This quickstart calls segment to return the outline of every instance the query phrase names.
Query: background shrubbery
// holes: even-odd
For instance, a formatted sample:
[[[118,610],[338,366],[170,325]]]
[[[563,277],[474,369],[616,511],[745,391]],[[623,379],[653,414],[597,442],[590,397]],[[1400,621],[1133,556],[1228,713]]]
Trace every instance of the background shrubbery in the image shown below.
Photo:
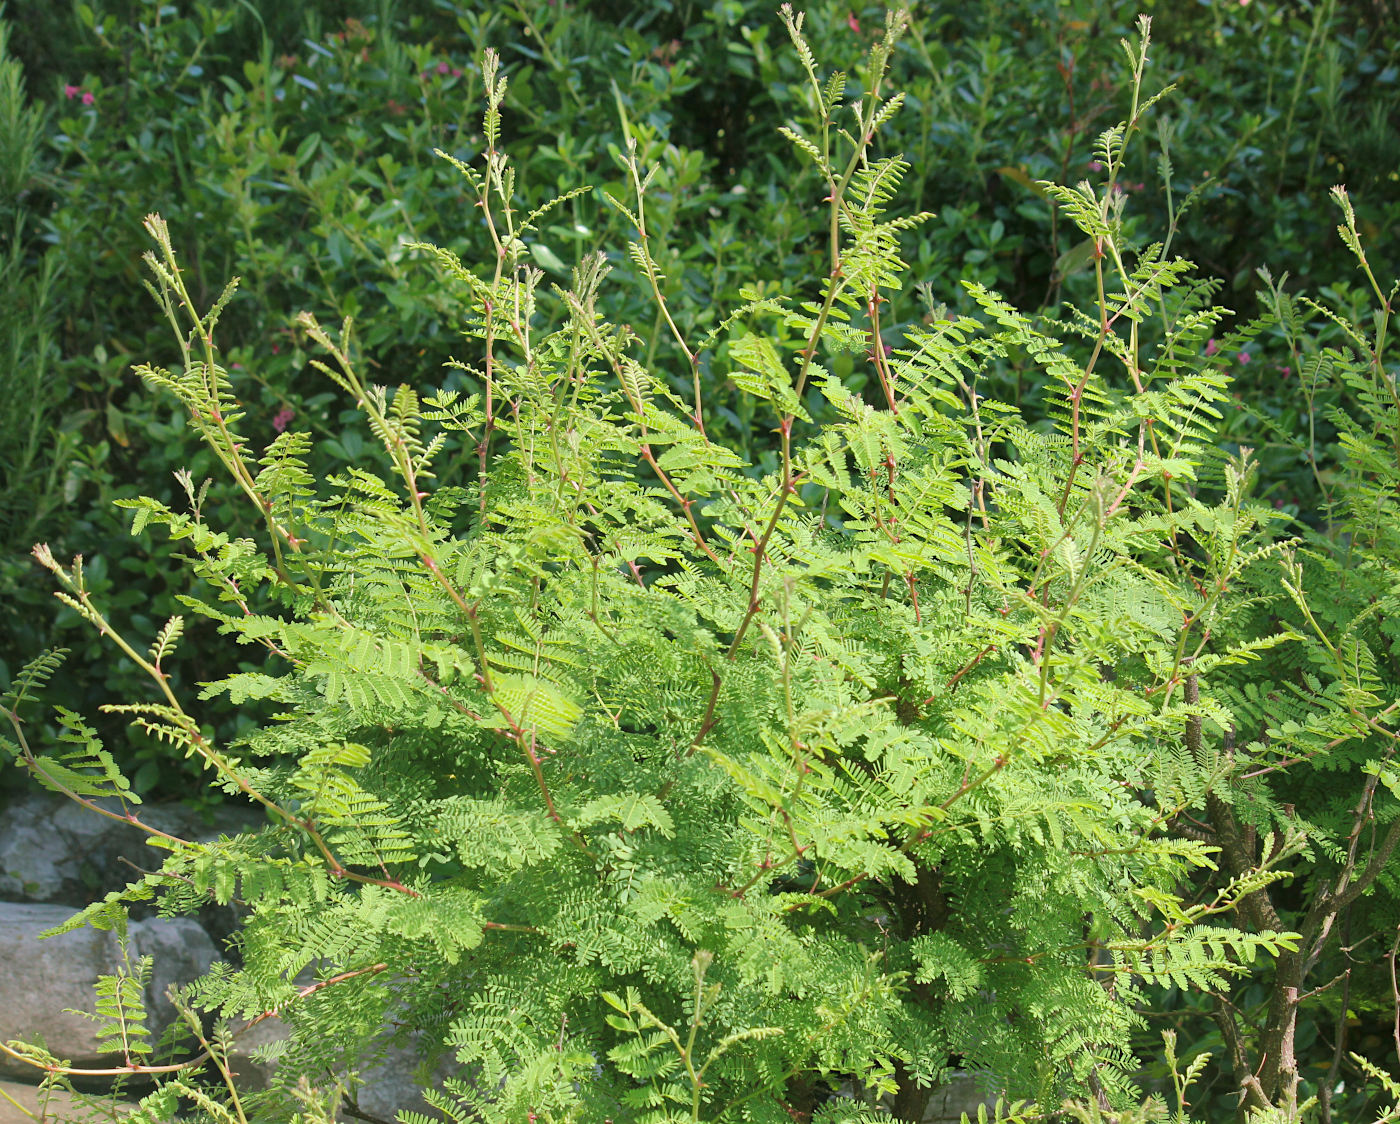
[[[428,238],[470,260],[486,248],[485,233],[434,146],[468,161],[478,154],[479,47],[498,46],[512,84],[504,140],[530,203],[583,183],[598,185],[554,213],[529,250],[555,282],[581,253],[604,249],[624,276],[634,268],[618,248],[627,226],[602,193],[629,194],[616,157],[630,129],[645,163],[661,165],[647,216],[671,311],[687,340],[704,334],[749,286],[763,296],[823,254],[816,176],[795,166],[772,122],[803,114],[793,90],[801,75],[765,0],[700,3],[151,3],[37,4],[12,5],[0,127],[6,185],[0,197],[0,300],[8,355],[31,357],[4,389],[5,478],[0,486],[0,674],[55,638],[79,645],[62,701],[87,710],[130,687],[120,666],[103,667],[71,613],[51,620],[47,583],[25,554],[40,529],[59,551],[82,549],[116,613],[144,628],[169,614],[176,567],[132,543],[111,500],[151,488],[173,497],[173,470],[209,466],[169,407],[137,386],[131,362],[168,353],[139,278],[142,215],[156,206],[179,233],[197,298],[208,298],[234,273],[244,282],[224,321],[226,354],[267,434],[295,416],[331,459],[371,459],[348,410],[311,370],[290,316],[304,307],[329,320],[354,314],[368,371],[385,381],[433,381],[459,344],[437,280],[404,244]],[[1288,270],[1295,285],[1356,307],[1348,266],[1321,202],[1332,182],[1350,184],[1365,235],[1400,225],[1400,185],[1391,157],[1400,105],[1400,34],[1385,5],[1327,0],[1314,4],[1165,4],[1158,20],[1154,75],[1180,87],[1168,111],[1175,194],[1169,200],[1145,145],[1123,180],[1138,229],[1160,231],[1190,188],[1205,186],[1173,248],[1225,282],[1220,302],[1244,314],[1257,310],[1254,269]],[[1092,175],[1092,138],[1119,114],[1118,43],[1141,5],[1018,3],[926,6],[892,64],[893,83],[909,95],[888,142],[914,162],[898,205],[938,216],[906,237],[913,287],[886,310],[887,338],[946,307],[968,311],[958,280],[979,280],[1026,310],[1089,294],[1085,242],[1031,183]],[[809,6],[813,47],[828,66],[850,69],[880,30],[881,7],[821,0]],[[1238,375],[1251,407],[1294,435],[1302,421],[1286,349],[1271,343],[1252,350]],[[716,418],[759,465],[771,466],[771,437],[749,403],[725,391],[722,350],[700,373]],[[657,362],[688,386],[685,360],[659,326],[645,286],[617,285],[611,316],[649,334]],[[1318,501],[1313,474],[1294,449],[1265,447],[1265,490],[1308,519]],[[180,791],[179,766],[152,752],[135,778],[142,791]],[[1034,377],[1009,363],[993,395],[1032,396]],[[213,675],[193,644],[174,673],[193,682]],[[1239,437],[1258,446],[1257,421],[1240,416]],[[216,511],[234,527],[247,517],[232,504]],[[1390,244],[1371,241],[1383,277]],[[211,709],[208,720],[224,728],[237,719]]]
[[[626,139],[657,173],[647,196],[646,229],[677,335],[693,344],[748,298],[776,295],[789,277],[820,277],[828,250],[819,177],[797,163],[774,121],[811,126],[797,89],[804,76],[766,2],[449,4],[17,4],[1,79],[0,353],[19,375],[0,388],[3,449],[0,673],[55,642],[79,649],[52,698],[83,713],[143,691],[71,612],[52,620],[49,579],[26,556],[34,537],[87,557],[88,587],[120,626],[152,635],[190,581],[165,545],[133,544],[114,501],[144,493],[176,505],[175,469],[219,476],[173,406],[137,386],[131,363],[172,354],[140,281],[141,217],[158,208],[174,231],[195,305],[207,306],[233,273],[244,281],[219,326],[223,360],[249,409],[248,431],[266,441],[291,422],[314,437],[309,468],[321,478],[343,464],[381,465],[356,410],[315,371],[295,311],[358,322],[356,362],[370,381],[470,390],[456,301],[409,243],[427,239],[474,263],[495,254],[461,180],[430,152],[480,159],[481,46],[498,47],[511,79],[503,141],[517,171],[524,210],[583,183],[599,185],[552,210],[524,249],[559,284],[582,255],[603,250],[615,267],[605,314],[645,340],[647,364],[689,401],[693,375],[704,393],[707,425],[762,472],[778,466],[771,416],[733,388],[727,344],[707,352],[696,373],[657,309],[641,266],[619,249],[635,232],[606,196],[630,203]],[[1325,3],[1164,5],[1155,28],[1153,84],[1178,83],[1153,143],[1133,146],[1117,185],[1130,199],[1126,236],[1161,238],[1218,280],[1217,301],[1246,317],[1272,309],[1278,322],[1231,340],[1225,324],[1207,351],[1228,350],[1239,408],[1222,423],[1222,440],[1258,449],[1260,495],[1319,531],[1342,475],[1342,443],[1328,407],[1353,404],[1341,380],[1307,379],[1344,327],[1301,332],[1287,294],[1304,288],[1352,319],[1367,319],[1374,299],[1334,231],[1327,187],[1347,182],[1376,275],[1393,277],[1398,261],[1384,234],[1400,222],[1395,122],[1400,119],[1400,29],[1386,5]],[[980,282],[1026,312],[1095,304],[1088,242],[1034,182],[1101,178],[1093,139],[1124,114],[1119,42],[1141,5],[993,3],[923,10],[892,61],[890,85],[909,96],[881,144],[913,161],[894,214],[935,211],[938,216],[904,235],[909,284],[881,313],[883,344],[897,344],[906,327],[979,311],[958,282]],[[854,69],[883,25],[882,7],[820,1],[808,6],[812,46],[826,68]],[[154,797],[188,794],[186,765],[107,718],[138,790]],[[1046,374],[1014,349],[985,373],[981,394],[1041,409]],[[197,625],[168,673],[183,688],[231,672],[207,625]],[[203,513],[210,526],[252,535],[256,526],[232,489],[216,482]],[[1199,1047],[1220,1048],[1190,996],[1164,993],[1163,1007]],[[1383,1030],[1384,996],[1374,979],[1356,999],[1359,1041]],[[878,402],[868,364],[850,353],[833,359],[833,373]],[[1327,1032],[1345,1001],[1300,1042],[1326,1074],[1334,1059]],[[444,454],[439,477],[474,480],[477,450],[463,443]],[[212,702],[198,716],[226,738],[246,720]],[[829,420],[829,404],[813,390],[805,404],[816,421]],[[1292,277],[1260,288],[1258,267]],[[1302,782],[1296,806],[1323,802]]]

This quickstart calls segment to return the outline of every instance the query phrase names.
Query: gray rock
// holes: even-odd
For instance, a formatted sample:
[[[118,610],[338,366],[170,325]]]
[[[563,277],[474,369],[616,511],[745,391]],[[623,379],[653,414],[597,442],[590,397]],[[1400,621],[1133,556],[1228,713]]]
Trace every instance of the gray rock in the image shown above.
[[[55,845],[55,833],[42,816],[55,810],[50,806],[41,808],[35,798],[13,806],[8,810],[0,831],[0,895],[11,899],[48,900],[62,893],[69,880],[68,869],[73,858],[64,845]]]
[[[921,1124],[960,1124],[964,1113],[973,1121],[977,1121],[979,1106],[986,1106],[989,1120],[994,1118],[995,1094],[989,1095],[980,1088],[974,1075],[961,1071],[950,1071],[945,1074],[945,1081],[933,1090],[926,1105]],[[848,1082],[838,1090],[837,1097],[848,1100],[865,1100],[856,1086]],[[880,1106],[887,1111],[892,1107],[887,1097]]]
[[[421,1096],[421,1088],[414,1078],[419,1062],[413,1050],[403,1047],[391,1047],[382,1060],[362,1071],[357,1088],[347,1095],[360,1113],[385,1121],[395,1120],[402,1109],[436,1116]],[[234,1044],[228,1060],[239,1092],[261,1092],[272,1087],[278,1059],[257,1060],[253,1055],[262,1048],[286,1040],[290,1032],[283,1020],[273,1017],[250,1026],[246,1023],[233,1024]],[[461,1073],[461,1068],[448,1060],[439,1065],[430,1077],[438,1085],[444,1076]],[[354,1124],[359,1117],[343,1109],[338,1118],[347,1124]]]
[[[0,900],[85,904],[129,883],[140,869],[154,869],[163,862],[163,853],[146,846],[146,833],[131,825],[96,813],[59,794],[41,793],[12,801],[0,816]],[[200,817],[178,805],[142,805],[134,809],[144,823],[182,838],[205,841],[246,830],[264,820],[256,809],[234,805],[218,808],[212,825],[205,825]],[[97,802],[120,815],[121,805],[116,801]]]
[[[995,1096],[989,1097],[980,1090],[974,1078],[967,1074],[950,1075],[947,1082],[936,1089],[928,1104],[924,1120],[926,1124],[959,1124],[965,1112],[973,1122],[977,1119],[978,1106],[986,1105],[990,1114],[996,1100]]]
[[[0,900],[0,930],[0,963],[19,967],[0,975],[0,1039],[43,1040],[52,1052],[84,1068],[112,1066],[113,1058],[97,1056],[96,1023],[64,1009],[93,1010],[97,975],[112,972],[121,961],[115,935],[87,928],[41,942],[37,934],[60,924],[83,905],[127,884],[139,869],[158,868],[164,855],[145,845],[146,834],[131,825],[95,813],[62,796],[45,793],[14,800],[0,816]],[[200,920],[145,917],[129,923],[130,956],[152,955],[155,974],[145,993],[153,1041],[177,1016],[165,993],[169,985],[187,982],[204,972],[218,955],[208,932],[227,934],[237,927],[232,907],[208,907],[200,912]],[[381,1061],[365,1070],[355,1097],[363,1111],[388,1121],[401,1109],[428,1111],[413,1076],[418,1060],[410,1048],[392,1047]],[[256,828],[264,819],[256,809],[231,806],[217,809],[212,827],[177,805],[137,807],[141,821],[182,838],[203,841]],[[241,1088],[250,1092],[269,1088],[276,1061],[254,1061],[253,1050],[288,1036],[283,1021],[271,1017],[236,1036],[231,1062]],[[0,1075],[36,1082],[39,1072],[0,1055]],[[460,1068],[447,1060],[433,1074],[436,1081]],[[120,812],[116,801],[104,805]]]
[[[101,846],[115,830],[129,830],[106,817],[102,816],[63,796],[53,795],[31,797],[26,806],[42,815],[44,811],[51,809],[46,821],[48,827],[58,831],[72,848],[82,848],[89,851]],[[12,809],[10,815],[23,815],[26,807]]]
[[[35,1086],[14,1082],[0,1081],[0,1124],[33,1124],[39,1119],[41,1107],[45,1110],[44,1124],[65,1124],[88,1121],[91,1116],[80,1108],[81,1100],[60,1089],[44,1094]],[[113,1108],[119,1117],[127,1114],[135,1106],[133,1102],[99,1098],[104,1108]]]
[[[95,1004],[95,986],[100,974],[111,974],[122,962],[115,934],[87,927],[41,941],[39,934],[66,921],[74,911],[64,906],[27,903],[0,903],[0,962],[8,967],[0,976],[0,1040],[42,1041],[52,1053],[82,1067],[111,1067],[112,1056],[100,1057],[97,1047],[98,1022],[68,1011],[92,1011]],[[213,943],[198,925],[186,919],[151,919],[130,925],[130,954],[133,960],[150,953],[156,960],[156,973],[145,995],[149,1015],[147,1025],[155,1039],[175,1015],[163,992],[173,983],[185,983],[206,971],[217,955]],[[36,1069],[0,1055],[0,1075],[33,1080]]]
[[[230,1027],[233,1037],[233,1044],[228,1060],[237,1088],[241,1091],[257,1092],[269,1088],[277,1062],[275,1056],[262,1060],[254,1058],[254,1053],[286,1040],[290,1034],[289,1028],[280,1018],[273,1017],[254,1023],[245,1020],[234,1022]]]
[[[153,1026],[166,1027],[176,1020],[177,1014],[167,995],[169,988],[187,983],[203,974],[218,957],[214,943],[198,923],[188,918],[150,918],[130,923],[129,934],[134,956],[152,956],[154,963],[152,977],[145,995]]]
[[[383,1060],[361,1073],[362,1086],[353,1094],[360,1111],[385,1120],[396,1120],[398,1111],[406,1111],[436,1117],[436,1112],[422,1099],[420,1083],[414,1079],[420,1063],[414,1051],[408,1047],[391,1047]],[[463,1067],[448,1054],[429,1075],[429,1085],[440,1086],[446,1076],[463,1076]]]
[[[37,794],[16,800],[0,811],[0,900],[62,903],[77,909],[129,884],[142,871],[160,867],[166,854],[147,845],[147,833],[127,823],[102,816],[58,794]],[[139,805],[135,810],[144,823],[181,838],[204,842],[254,829],[266,821],[262,813],[255,808],[234,804],[216,809],[211,825],[181,805]],[[233,903],[221,906],[211,900],[198,909],[195,919],[219,946],[239,928],[243,908]],[[130,915],[138,919],[154,915],[151,903],[133,903]],[[122,809],[116,801],[98,801],[119,815]]]
[[[408,1044],[389,1044],[382,1048],[379,1059],[361,1070],[355,1087],[346,1097],[360,1112],[381,1120],[393,1121],[400,1111],[418,1112],[436,1118],[436,1114],[421,1097],[421,1085],[415,1078],[421,1064],[417,1052]],[[254,1059],[253,1054],[262,1048],[284,1041],[291,1036],[287,1023],[275,1016],[254,1023],[240,1022],[232,1023],[233,1045],[229,1060],[238,1088],[251,1092],[262,1091],[272,1087],[278,1062],[275,1056],[264,1061]],[[449,1051],[428,1075],[429,1084],[440,1087],[446,1076],[461,1076],[466,1072]],[[315,983],[315,971],[307,967],[294,982],[299,988]],[[351,1124],[358,1118],[343,1109],[339,1119]]]
[[[58,827],[56,820],[72,802],[56,794],[37,794],[14,801],[6,809],[0,828],[0,895],[12,900],[51,901],[62,899],[85,900],[90,892],[81,884],[85,856],[99,849],[102,832],[86,835],[78,842]],[[92,819],[102,822],[102,817],[92,815]]]

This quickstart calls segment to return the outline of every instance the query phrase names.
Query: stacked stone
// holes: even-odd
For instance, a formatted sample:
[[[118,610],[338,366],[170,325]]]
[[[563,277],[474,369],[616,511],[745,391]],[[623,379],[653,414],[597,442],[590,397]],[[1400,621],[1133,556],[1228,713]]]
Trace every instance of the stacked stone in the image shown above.
[[[58,795],[42,794],[16,799],[0,810],[0,965],[0,1042],[19,1040],[42,1045],[77,1069],[111,1068],[121,1061],[98,1053],[98,1021],[65,1011],[93,1011],[98,976],[113,974],[122,962],[115,934],[87,927],[43,940],[39,935],[64,923],[76,912],[159,863],[161,855],[145,845],[145,834],[127,824],[98,815]],[[194,918],[162,918],[133,909],[128,952],[133,963],[148,954],[154,959],[154,974],[144,994],[152,1043],[177,1017],[166,990],[201,976],[220,955],[239,922],[235,908],[211,906]],[[361,1112],[391,1121],[400,1109],[428,1112],[410,1078],[417,1061],[408,1050],[390,1050],[384,1062],[365,1073],[356,1097]],[[209,826],[196,814],[177,806],[141,807],[142,821],[178,837],[205,841],[251,829],[262,821],[259,812],[222,808]],[[39,1112],[41,1071],[0,1052],[0,1124],[31,1124]],[[250,1091],[267,1087],[273,1066],[252,1060],[253,1051],[286,1035],[279,1019],[266,1019],[236,1038],[232,1065],[242,1086]],[[59,1093],[46,1103],[50,1120],[69,1120],[69,1098]],[[141,1084],[128,1081],[126,1096],[141,1096]],[[95,1091],[101,1083],[77,1082],[86,1091]]]

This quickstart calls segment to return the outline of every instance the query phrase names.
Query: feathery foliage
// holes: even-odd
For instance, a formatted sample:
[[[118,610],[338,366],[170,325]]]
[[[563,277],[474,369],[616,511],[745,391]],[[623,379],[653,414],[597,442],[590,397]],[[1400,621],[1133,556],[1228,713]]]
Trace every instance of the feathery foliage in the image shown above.
[[[1149,988],[1221,995],[1264,963],[1299,964],[1323,933],[1258,906],[1306,847],[1355,866],[1358,835],[1296,817],[1250,776],[1236,731],[1288,712],[1269,748],[1368,775],[1367,808],[1396,823],[1394,765],[1362,746],[1389,737],[1370,650],[1317,624],[1303,567],[1343,564],[1282,539],[1276,512],[1252,497],[1253,462],[1215,441],[1229,377],[1199,346],[1221,315],[1188,264],[1126,237],[1116,177],[1142,122],[1148,22],[1130,45],[1132,112],[1101,139],[1106,185],[1043,186],[1094,243],[1101,304],[1060,321],[1033,320],[974,284],[980,316],[928,321],[887,350],[879,310],[899,277],[902,222],[882,218],[908,164],[873,147],[898,104],[882,81],[906,17],[893,13],[861,74],[823,79],[794,12],[782,15],[806,73],[815,129],[785,131],[829,187],[829,242],[820,276],[733,316],[705,346],[727,341],[731,381],[770,411],[776,467],[765,472],[706,435],[703,402],[637,358],[637,336],[600,313],[607,262],[580,261],[570,288],[548,291],[527,255],[509,166],[496,149],[507,85],[487,53],[484,167],[460,165],[499,251],[484,270],[431,251],[465,305],[463,366],[481,386],[472,397],[364,382],[349,321],[333,332],[303,313],[322,370],[356,403],[383,451],[381,469],[313,479],[304,436],[288,431],[256,455],[213,332],[235,284],[205,313],[190,298],[165,223],[150,216],[152,290],[178,335],[180,363],[139,373],[172,395],[264,520],[264,540],[232,539],[204,521],[201,486],[182,476],[189,511],[132,500],[135,532],[160,527],[183,543],[207,593],[186,606],[265,659],[261,668],[204,686],[265,718],[236,744],[214,745],[159,666],[183,631],[177,616],[146,650],[116,633],[89,596],[81,567],[38,554],[64,587],[60,595],[150,675],[160,699],[118,709],[207,768],[211,782],[266,809],[267,828],[215,846],[171,840],[163,872],[127,892],[180,910],[208,898],[247,903],[237,967],[216,967],[183,1000],[226,1021],[279,1011],[294,1030],[270,1092],[232,1106],[180,1078],[147,1101],[148,1119],[186,1097],[205,1120],[319,1120],[396,1024],[430,1061],[449,1053],[460,1069],[428,1098],[444,1120],[754,1124],[916,1119],[954,1063],[975,1071],[989,1091],[1050,1106],[1078,1097],[1083,1120],[1142,1100],[1133,1050]],[[91,730],[64,715],[76,751],[30,752],[14,713],[54,664],[42,657],[6,705],[20,740],[6,744],[50,787],[78,798],[131,795]],[[1011,355],[1028,356],[1049,383],[1048,425],[978,393],[984,374]],[[1347,430],[1366,481],[1347,517],[1385,538],[1395,462],[1369,460],[1377,430],[1363,419]],[[631,255],[668,319],[646,228],[647,173],[629,148]],[[879,401],[866,401],[829,372],[829,355],[867,352]],[[1395,407],[1353,361],[1336,360],[1376,416]],[[1263,853],[1237,848],[1225,826],[1242,818],[1277,842]],[[1260,1084],[1254,1108],[1287,1107],[1285,1072]],[[475,478],[438,477],[445,459],[475,452]],[[74,919],[119,925],[120,894]],[[1202,1065],[1194,1056],[1178,1079],[1178,1105]],[[1193,812],[1213,818],[1211,838],[1184,827]],[[825,403],[835,422],[817,428],[807,403]]]

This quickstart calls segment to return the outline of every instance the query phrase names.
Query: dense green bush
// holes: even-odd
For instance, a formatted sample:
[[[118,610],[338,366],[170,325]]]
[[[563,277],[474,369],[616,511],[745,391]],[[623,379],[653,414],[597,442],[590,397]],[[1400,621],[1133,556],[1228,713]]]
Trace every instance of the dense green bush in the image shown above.
[[[825,237],[812,262],[703,323],[682,319],[653,217],[668,159],[627,115],[616,204],[634,233],[623,270],[588,252],[556,287],[536,248],[578,195],[537,208],[501,141],[505,86],[491,53],[479,72],[488,105],[480,159],[456,162],[491,248],[473,258],[439,244],[431,308],[453,308],[468,341],[453,381],[427,392],[376,385],[351,332],[298,318],[316,367],[361,413],[377,449],[359,458],[307,416],[270,435],[219,347],[235,288],[205,306],[162,218],[148,217],[154,292],[178,338],[178,361],[139,372],[174,398],[233,493],[216,504],[199,471],[179,474],[180,499],[126,499],[137,533],[163,526],[202,591],[184,606],[260,658],[200,689],[248,717],[243,737],[215,738],[168,670],[185,628],[178,616],[144,640],[110,614],[87,566],[36,548],[68,607],[123,652],[160,694],[109,709],[208,770],[213,785],[267,809],[267,830],[204,846],[169,839],[165,868],[73,920],[119,926],[123,902],[156,899],[171,912],[236,898],[249,908],[235,967],[216,969],[185,1000],[228,1019],[283,1008],[295,1031],[271,1094],[202,1119],[324,1120],[394,1023],[429,1057],[451,1052],[466,1069],[434,1096],[447,1120],[664,1121],[919,1120],[931,1089],[956,1062],[1008,1096],[1035,1100],[1005,1117],[1163,1118],[1142,1084],[1161,1080],[1177,1111],[1275,1121],[1373,1118],[1376,1055],[1348,1054],[1347,1027],[1394,1010],[1385,959],[1354,955],[1400,923],[1394,855],[1400,832],[1394,693],[1400,403],[1387,355],[1392,302],[1345,191],[1333,192],[1375,314],[1311,305],[1281,282],[1264,289],[1265,317],[1228,332],[1211,283],[1161,241],[1148,242],[1124,191],[1158,87],[1144,83],[1146,40],[1130,49],[1128,119],[1097,138],[1098,182],[1034,185],[1091,244],[1092,301],[1037,317],[967,279],[968,312],[910,324],[885,311],[904,291],[903,245],[930,217],[892,209],[911,165],[879,151],[902,111],[893,66],[904,22],[895,16],[852,75],[826,78],[788,12],[803,107],[785,132],[825,194],[801,202]],[[1305,449],[1326,507],[1303,540],[1256,490],[1254,451],[1229,441],[1238,356],[1274,335],[1298,372],[1306,415],[1337,434],[1321,467],[1316,425]],[[13,732],[0,746],[57,792],[140,801],[96,731],[67,711],[60,750],[31,739],[17,712],[61,662],[53,652],[32,661],[4,701]],[[183,1075],[147,1099],[143,1119],[166,1121],[197,1091]],[[735,276],[759,276],[766,249],[733,247]],[[1153,1073],[1163,1015],[1172,1022],[1166,1073]],[[610,312],[639,298],[654,311],[628,325]],[[310,966],[325,983],[298,998],[290,979]],[[120,1065],[152,1057],[136,1035]]]

